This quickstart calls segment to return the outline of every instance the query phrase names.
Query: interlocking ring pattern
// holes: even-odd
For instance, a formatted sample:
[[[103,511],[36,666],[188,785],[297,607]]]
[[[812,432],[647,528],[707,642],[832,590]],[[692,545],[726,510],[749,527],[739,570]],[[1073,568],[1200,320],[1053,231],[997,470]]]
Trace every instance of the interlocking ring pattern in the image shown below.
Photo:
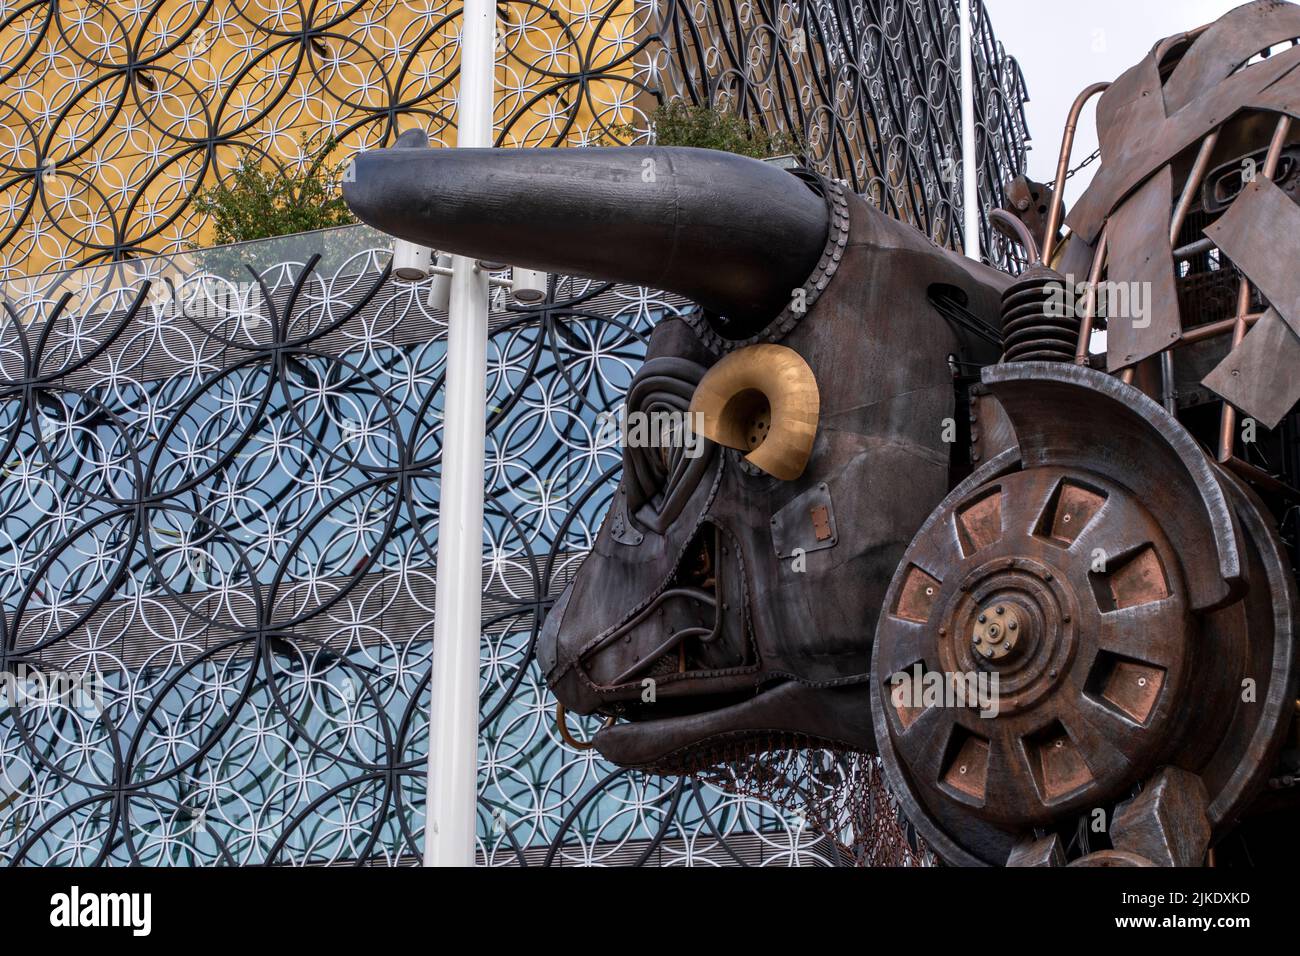
[[[4,301],[0,349],[0,672],[100,679],[89,699],[36,692],[0,709],[0,862],[14,864],[197,864],[413,862],[421,849],[446,316],[426,307],[427,285],[400,285],[387,277],[384,238],[362,226],[44,278]],[[587,551],[608,504],[621,456],[595,426],[597,413],[617,408],[655,321],[686,303],[645,290],[560,279],[545,305],[527,311],[495,305],[490,326],[479,850],[488,863],[832,863],[838,856],[794,813],[700,780],[673,782],[622,771],[562,743],[553,723],[554,704],[532,655],[544,613]]]
[[[402,128],[423,125],[435,145],[454,145],[460,3],[449,0],[63,0],[0,0],[0,279],[89,263],[181,251],[205,235],[193,197],[228,173],[248,153],[284,168],[303,166],[312,137],[337,141],[332,159],[389,143]],[[498,18],[496,143],[506,146],[611,144],[648,138],[649,114],[660,99],[721,104],[796,135],[820,171],[848,181],[884,209],[915,224],[942,245],[960,245],[961,191],[956,0],[501,0]],[[997,204],[1001,182],[1023,169],[1026,140],[1022,75],[994,38],[981,4],[975,10],[979,181],[982,205]],[[983,240],[993,262],[1006,261],[1006,241],[985,224]]]
[[[6,306],[0,317],[0,674],[100,676],[94,708],[38,695],[0,711],[0,862],[16,864],[416,862],[421,852],[445,317],[424,305],[427,288],[385,280],[386,242],[362,226],[180,256],[202,230],[189,202],[247,147],[281,164],[297,163],[300,132],[334,134],[343,152],[384,143],[415,119],[442,145],[453,135],[457,5],[428,0],[331,2],[307,7],[284,0],[0,1],[0,274]],[[543,614],[585,555],[608,504],[620,456],[595,437],[596,415],[620,402],[656,317],[689,305],[659,292],[561,280],[538,309],[494,308],[490,354],[479,849],[488,864],[845,863],[822,832],[866,832],[888,812],[874,785],[814,798],[760,792],[727,774],[673,782],[620,771],[561,742],[531,649]],[[640,140],[658,98],[725,103],[801,136],[819,166],[946,245],[959,245],[955,2],[777,3],[653,0],[509,1],[500,34],[498,140],[503,145],[609,143],[629,123]],[[1023,85],[976,3],[981,193],[988,198],[1024,164]],[[783,755],[786,780],[870,779],[871,767],[851,761],[832,773],[824,755]],[[985,230],[989,257],[1009,265],[1007,247]],[[38,276],[45,266],[110,263]],[[909,859],[897,846],[874,859]]]
[[[792,132],[820,172],[844,180],[889,214],[917,226],[938,244],[959,249],[963,222],[961,142],[959,21],[956,0],[813,0],[804,3],[710,0],[674,4],[660,28],[663,49],[657,54],[655,78],[664,97],[709,102],[742,112],[767,128]],[[1024,169],[1028,139],[1023,107],[1027,94],[1019,67],[996,39],[982,2],[972,2],[977,175],[981,210],[1001,204],[1002,185]],[[982,247],[991,263],[1010,266],[1015,256],[1006,239],[982,217]]]

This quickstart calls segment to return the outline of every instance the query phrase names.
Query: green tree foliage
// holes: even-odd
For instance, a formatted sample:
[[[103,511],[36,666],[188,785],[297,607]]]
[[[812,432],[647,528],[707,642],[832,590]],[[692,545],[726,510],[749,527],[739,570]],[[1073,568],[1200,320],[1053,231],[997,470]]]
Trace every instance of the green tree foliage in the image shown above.
[[[282,236],[357,222],[342,198],[339,186],[343,164],[328,165],[328,156],[337,144],[331,138],[315,149],[309,140],[304,139],[302,153],[308,158],[301,165],[282,168],[246,150],[238,167],[218,184],[200,192],[195,200],[195,209],[210,217],[214,228],[212,242],[217,245]]]
[[[663,146],[679,146],[714,149],[759,159],[800,152],[798,141],[786,132],[769,132],[740,116],[711,107],[691,105],[679,100],[659,105],[651,117],[651,127],[654,132],[654,143]],[[628,142],[635,138],[635,132],[630,125],[613,131],[621,141]],[[601,145],[614,145],[603,141]]]

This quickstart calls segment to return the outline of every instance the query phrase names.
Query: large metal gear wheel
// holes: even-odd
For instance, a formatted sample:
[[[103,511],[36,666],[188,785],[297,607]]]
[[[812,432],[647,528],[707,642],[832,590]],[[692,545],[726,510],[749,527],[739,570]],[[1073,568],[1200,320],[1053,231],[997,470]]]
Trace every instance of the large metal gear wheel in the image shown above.
[[[943,860],[957,865],[1000,865],[1020,858],[1027,846],[1074,830],[1081,816],[1147,813],[1157,827],[1134,827],[1090,866],[1195,856],[1240,815],[1265,781],[1290,718],[1296,678],[1291,629],[1296,589],[1268,513],[1241,485],[1183,448],[1160,458],[1135,447],[1092,468],[1066,451],[1040,406],[1065,384],[1076,391],[1075,413],[1111,421],[1118,438],[1152,424],[1151,448],[1175,435],[1160,409],[1129,388],[1085,370],[1044,371],[1045,389],[1025,388],[1024,369],[991,375],[995,395],[1000,374],[1014,382],[999,395],[1016,429],[1020,445],[995,458],[955,489],[918,532],[894,576],[878,626],[873,657],[872,705],[875,734],[888,781],[912,824]],[[1204,545],[1198,548],[1192,519],[1202,513],[1220,521],[1218,531],[1202,527]],[[1203,598],[1224,566],[1233,573],[1213,605]],[[1156,800],[1181,801],[1178,814],[1153,806]],[[1120,425],[1116,399],[1127,405],[1129,425]],[[1177,473],[1185,464],[1196,472],[1193,481]],[[1148,786],[1148,807],[1133,799]]]

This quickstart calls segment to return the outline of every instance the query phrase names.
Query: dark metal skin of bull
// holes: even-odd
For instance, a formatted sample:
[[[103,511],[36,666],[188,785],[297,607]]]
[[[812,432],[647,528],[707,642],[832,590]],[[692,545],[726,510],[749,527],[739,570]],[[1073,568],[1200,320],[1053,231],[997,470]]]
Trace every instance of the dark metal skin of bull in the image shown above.
[[[361,218],[388,232],[441,250],[555,272],[655,286],[693,298],[700,310],[659,323],[626,399],[629,412],[704,410],[710,436],[698,459],[662,449],[624,448],[622,478],[592,551],[545,621],[536,656],[561,706],[610,718],[594,745],[615,764],[681,774],[768,749],[817,747],[878,753],[892,793],[929,848],[952,864],[1063,865],[1082,813],[1108,812],[1110,849],[1084,853],[1071,866],[1195,865],[1253,809],[1294,809],[1299,670],[1292,625],[1299,608],[1291,546],[1277,532],[1296,502],[1300,458],[1286,460],[1282,478],[1236,456],[1237,412],[1300,429],[1294,369],[1300,360],[1300,272],[1295,270],[1300,139],[1300,5],[1256,0],[1195,31],[1166,39],[1108,88],[1096,105],[1102,165],[1068,216],[1069,238],[1048,261],[1056,273],[1145,290],[1145,322],[1106,308],[1108,376],[1088,354],[1090,323],[1036,322],[1039,287],[1011,287],[1005,328],[999,300],[1014,280],[942,249],[818,175],[692,149],[428,150],[418,133],[360,157],[345,196]],[[918,662],[935,675],[996,671],[1005,680],[996,714],[923,703],[891,689]],[[971,476],[948,424],[965,415],[953,362],[983,378],[970,392]],[[1178,382],[1206,388],[1230,403],[1208,419]],[[1020,204],[1033,233],[1059,222],[1058,207],[1041,224]],[[1208,239],[1234,268],[1201,260]],[[1220,276],[1229,276],[1235,305],[1216,300]],[[1275,824],[1261,821],[1266,843],[1282,845]],[[1259,160],[1262,181],[1240,171]]]
[[[954,416],[955,390],[948,356],[960,354],[982,364],[998,358],[989,346],[950,326],[926,300],[932,284],[961,289],[972,312],[995,322],[1007,277],[939,248],[856,197],[846,196],[848,231],[838,268],[816,303],[788,333],[771,339],[799,353],[814,371],[821,391],[820,422],[811,460],[799,479],[784,482],[744,467],[737,451],[716,448],[685,509],[659,536],[652,531],[653,508],[631,517],[647,534],[635,548],[619,543],[608,520],[587,563],[548,619],[538,658],[559,699],[577,712],[599,711],[637,718],[602,730],[595,739],[603,755],[617,763],[679,772],[771,746],[816,745],[867,751],[874,749],[866,704],[871,643],[885,590],[912,535],[950,486],[951,445],[945,442],[945,425]],[[737,652],[732,667],[657,676],[654,705],[641,705],[643,676],[621,685],[608,682],[641,662],[664,635],[650,623],[607,645],[601,642],[665,590],[693,538],[712,526],[721,536],[721,574],[727,603],[721,640]],[[835,546],[805,552],[802,571],[793,557],[777,557],[773,518],[824,486],[838,531]],[[659,326],[651,340],[647,371],[663,356],[687,357],[702,370],[716,359],[686,322],[674,320]]]
[[[590,555],[549,615],[536,652],[548,682],[567,711],[623,718],[595,736],[598,749],[617,764],[677,772],[773,746],[819,744],[854,750],[874,749],[866,683],[880,602],[908,541],[950,487],[956,391],[950,355],[979,366],[998,360],[993,345],[946,320],[927,300],[932,287],[943,286],[995,332],[1006,276],[948,251],[823,178],[713,151],[655,147],[555,150],[421,150],[415,142],[360,155],[344,195],[358,216],[386,232],[447,251],[551,271],[651,285],[688,296],[703,307],[688,318],[666,320],[652,333],[643,367],[629,389],[628,409],[686,409],[699,380],[725,355],[762,342],[796,351],[815,376],[821,407],[811,458],[796,480],[780,480],[743,462],[741,453],[705,441],[703,456],[659,470],[642,450],[624,449],[624,476]]]

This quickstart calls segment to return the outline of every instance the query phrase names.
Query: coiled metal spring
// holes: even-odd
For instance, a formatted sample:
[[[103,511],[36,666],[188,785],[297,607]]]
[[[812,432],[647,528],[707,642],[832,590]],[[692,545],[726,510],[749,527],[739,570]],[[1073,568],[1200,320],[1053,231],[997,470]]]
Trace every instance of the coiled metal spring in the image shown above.
[[[1081,323],[1066,295],[1066,280],[1058,272],[1040,264],[1033,264],[1002,295],[1003,362],[1036,361],[1073,361]]]

